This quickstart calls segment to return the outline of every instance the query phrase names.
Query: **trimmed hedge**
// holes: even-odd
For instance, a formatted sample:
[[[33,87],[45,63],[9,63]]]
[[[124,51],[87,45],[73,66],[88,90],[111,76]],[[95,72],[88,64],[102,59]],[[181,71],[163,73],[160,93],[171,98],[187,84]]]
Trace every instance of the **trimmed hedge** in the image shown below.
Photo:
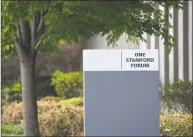
[[[56,105],[59,106],[82,106],[83,104],[83,98],[70,98],[72,99],[62,100]]]
[[[69,106],[64,103],[59,104],[58,106],[58,101],[54,100],[50,101],[51,100],[43,100],[39,101],[38,102],[38,111],[40,127],[41,134],[44,136],[83,136],[83,108],[81,107]],[[163,136],[192,136],[192,115],[190,114],[184,114],[182,115],[160,115],[160,135]],[[22,118],[22,103],[19,103],[14,102],[10,103],[5,103],[2,107],[2,123],[5,124],[21,124],[23,123]]]
[[[179,114],[175,114],[173,115],[161,115],[160,120],[160,135],[163,136],[192,136],[192,115],[190,114],[185,114],[177,115]]]
[[[79,97],[82,96],[83,88],[83,76],[82,72],[73,72],[65,73],[59,70],[58,70],[54,72],[52,76],[52,83],[50,83],[54,86],[58,96],[60,96],[62,98],[66,98],[66,99],[75,97]]]

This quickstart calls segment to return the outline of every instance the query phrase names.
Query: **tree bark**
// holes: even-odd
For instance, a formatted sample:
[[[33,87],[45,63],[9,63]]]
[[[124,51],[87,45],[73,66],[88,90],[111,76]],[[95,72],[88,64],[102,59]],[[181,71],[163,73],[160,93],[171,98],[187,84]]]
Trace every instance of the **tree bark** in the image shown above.
[[[20,61],[21,78],[22,88],[22,94],[23,108],[24,132],[24,136],[39,136],[38,115],[37,112],[36,89],[35,84],[35,61],[30,61],[32,60],[24,62]]]
[[[37,103],[36,96],[35,74],[35,64],[36,56],[38,51],[39,45],[37,45],[38,42],[43,32],[44,28],[44,18],[45,14],[49,11],[46,11],[41,13],[39,12],[35,12],[32,19],[32,27],[30,28],[30,22],[24,19],[21,19],[19,24],[17,26],[17,34],[14,34],[13,40],[14,40],[16,47],[17,52],[20,59],[20,64],[22,91],[23,111],[23,118],[24,124],[23,122],[24,130],[24,136],[40,136],[39,130],[38,117]]]

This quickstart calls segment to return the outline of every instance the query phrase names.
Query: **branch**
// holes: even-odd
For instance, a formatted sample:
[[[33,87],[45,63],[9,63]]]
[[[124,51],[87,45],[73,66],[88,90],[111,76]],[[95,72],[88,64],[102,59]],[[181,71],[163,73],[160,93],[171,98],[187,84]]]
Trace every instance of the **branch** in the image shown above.
[[[35,42],[35,46],[37,44],[42,34],[44,27],[44,26],[43,24],[41,31],[37,34]]]
[[[17,30],[19,40],[19,44],[21,47],[23,43],[22,42],[22,37],[20,25],[18,24],[16,28]]]
[[[36,29],[35,32],[37,30],[40,20],[40,12],[38,11],[36,15]]]
[[[39,49],[40,45],[39,44],[35,50],[35,47],[37,44],[43,32],[45,24],[44,23],[44,17],[48,12],[48,8],[47,10],[41,13],[38,12],[36,16],[35,15],[34,19],[37,24],[36,23],[37,27],[33,27],[35,28],[31,30],[33,31],[32,39],[33,38],[32,40],[33,42],[32,41],[33,45],[32,43],[33,48],[32,46],[33,57],[35,58]]]
[[[13,39],[15,43],[15,44],[20,45],[20,41],[18,36],[15,34],[14,33]]]
[[[32,54],[34,53],[35,46],[36,32],[37,26],[38,16],[37,18],[38,14],[38,13],[35,12],[33,15],[32,19],[32,23],[31,34],[31,39],[30,46]]]
[[[40,46],[39,44],[35,50],[33,58],[34,56],[34,59],[37,55],[38,51],[40,47]]]
[[[30,48],[31,36],[31,30],[29,24],[29,22],[27,20],[23,19],[21,20],[20,21],[20,29],[19,30],[21,31],[21,35],[22,39],[21,37],[22,45],[22,47],[25,47],[26,52],[30,52]]]
[[[42,34],[45,26],[44,21],[44,14],[46,13],[41,13],[40,20],[36,33],[36,37],[34,45],[35,43],[35,46],[38,42],[40,38],[40,37]]]
[[[36,34],[40,33],[43,27],[44,23],[44,18],[43,13],[41,13],[40,20],[38,27],[36,31]]]
[[[16,50],[19,57],[22,62],[26,57],[26,54],[25,54],[23,49],[21,45],[21,42],[19,41],[21,41],[19,37],[15,34],[14,33],[13,39],[15,43],[16,47]]]

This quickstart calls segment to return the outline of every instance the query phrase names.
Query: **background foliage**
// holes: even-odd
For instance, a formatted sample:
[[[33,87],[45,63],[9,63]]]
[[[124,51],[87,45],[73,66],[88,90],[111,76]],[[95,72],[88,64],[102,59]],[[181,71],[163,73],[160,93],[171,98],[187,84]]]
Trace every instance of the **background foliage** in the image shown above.
[[[192,113],[192,106],[193,88],[192,81],[184,81],[180,80],[173,83],[165,85],[163,89],[164,94],[163,95],[163,101],[167,107],[168,107],[170,111],[174,111],[180,113],[178,112],[188,113]]]

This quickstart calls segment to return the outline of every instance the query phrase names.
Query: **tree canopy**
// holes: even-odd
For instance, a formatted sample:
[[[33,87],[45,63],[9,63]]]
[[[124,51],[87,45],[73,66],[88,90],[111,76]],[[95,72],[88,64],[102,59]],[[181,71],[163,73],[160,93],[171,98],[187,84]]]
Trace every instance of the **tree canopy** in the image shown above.
[[[166,30],[164,26],[166,18],[161,10],[156,8],[156,3],[163,4],[167,4],[169,8],[172,6],[179,7],[180,3],[175,1],[165,1],[160,2],[152,1],[142,1],[144,0],[136,1],[50,1],[22,1],[16,0],[8,1],[4,0],[2,3],[2,56],[5,57],[12,55],[16,53],[13,37],[16,35],[20,35],[17,29],[18,25],[22,19],[27,20],[30,28],[28,30],[32,38],[34,29],[34,27],[37,34],[35,44],[35,49],[39,48],[42,51],[52,50],[54,51],[58,50],[57,45],[59,40],[63,39],[68,42],[72,40],[78,42],[82,39],[87,39],[92,36],[96,34],[102,33],[102,35],[108,35],[107,39],[109,43],[114,44],[118,40],[120,36],[124,33],[128,34],[128,39],[132,39],[132,37],[137,37],[144,41],[143,34],[146,33],[152,35],[160,36],[165,39],[165,43],[169,49],[175,45],[175,42],[173,37],[169,35],[166,35]],[[169,28],[171,26],[168,24]]]

